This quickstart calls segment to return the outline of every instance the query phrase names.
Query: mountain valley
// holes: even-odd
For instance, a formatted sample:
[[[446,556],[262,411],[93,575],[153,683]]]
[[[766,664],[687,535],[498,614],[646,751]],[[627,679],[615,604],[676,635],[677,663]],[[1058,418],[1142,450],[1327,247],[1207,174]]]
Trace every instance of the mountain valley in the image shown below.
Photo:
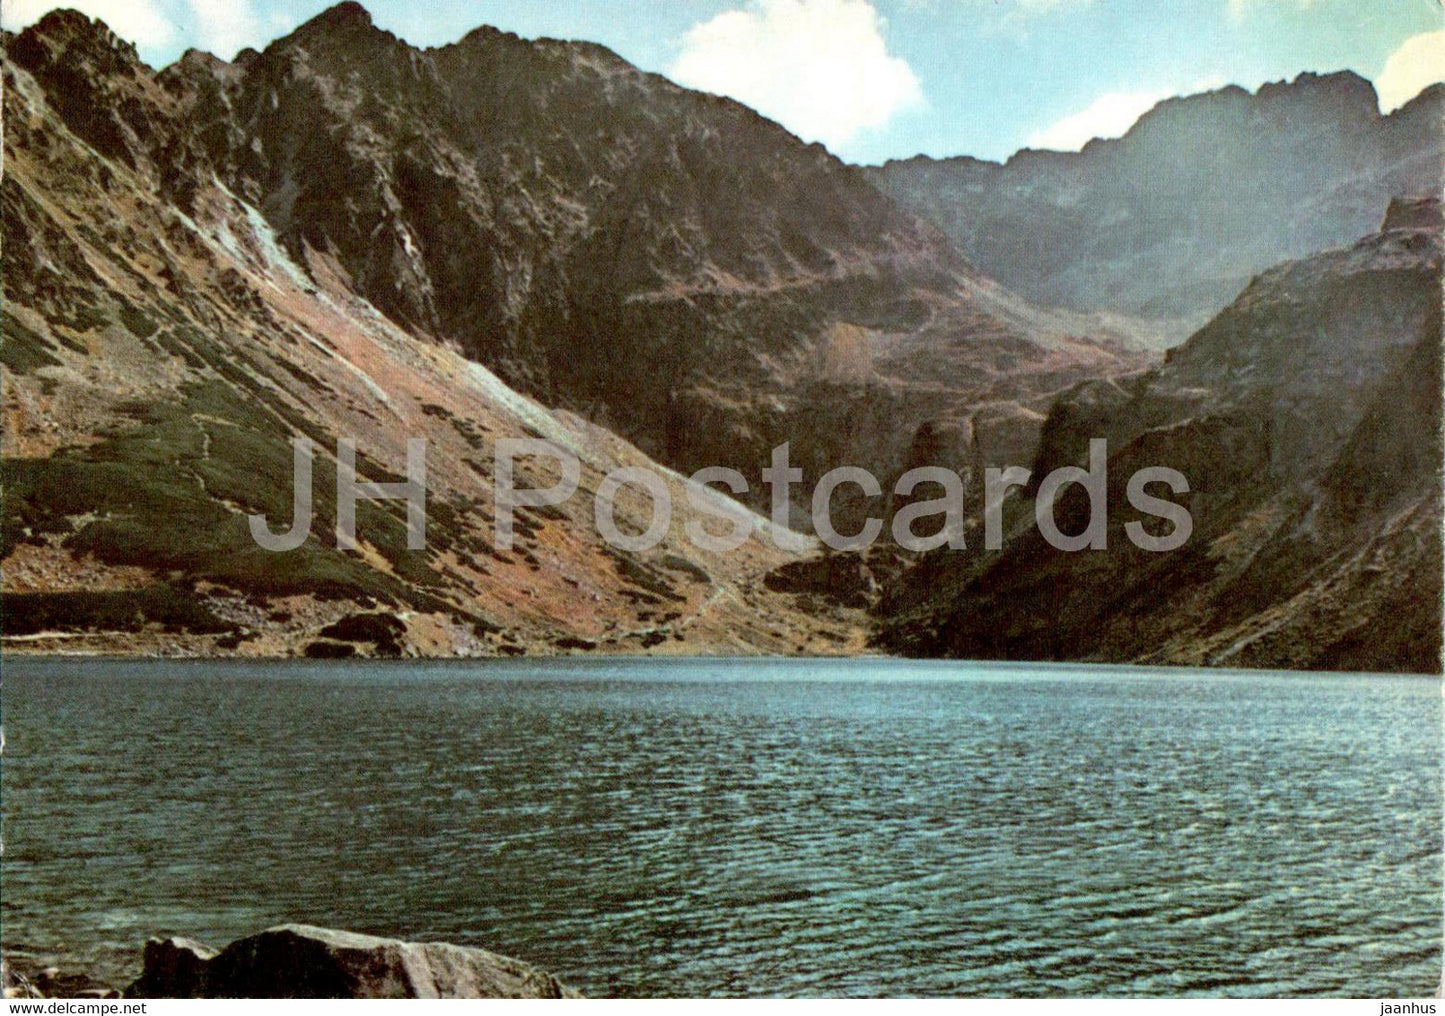
[[[4,39],[3,295],[5,651],[175,655],[484,656],[561,653],[900,654],[1290,668],[1438,671],[1440,647],[1440,211],[1442,86],[1384,117],[1367,82],[1341,74],[1165,101],[1125,136],[1072,154],[1024,152],[1003,165],[961,159],[853,167],[734,101],[682,88],[591,43],[523,39],[484,26],[451,45],[421,50],[378,28],[350,1],[232,62],[196,50],[157,72],[103,23],[64,10]],[[860,465],[883,482],[881,499],[841,489],[834,507],[839,531],[900,508],[889,488],[907,468],[937,464],[969,478],[969,549],[912,557],[884,544],[863,556],[823,553],[800,497],[780,535],[756,476],[785,442],[808,490],[829,469]],[[1089,437],[1108,438],[1111,501],[1133,468],[1167,464],[1188,476],[1195,535],[1181,552],[1155,555],[1132,548],[1112,515],[1109,553],[1059,554],[1029,528],[1039,476],[1086,460]],[[543,437],[582,461],[580,497],[520,512],[514,549],[495,546],[495,442]],[[338,439],[353,439],[366,480],[400,482],[416,437],[427,439],[427,548],[408,550],[402,502],[362,503],[354,552],[335,546]],[[601,478],[627,466],[663,475],[676,509],[659,547],[636,554],[607,545],[592,517]],[[685,536],[724,495],[687,477],[709,466],[735,467],[753,481],[742,499],[756,532],[738,551],[708,552]],[[273,555],[252,541],[246,517],[263,513],[277,531],[292,517],[293,438],[316,448],[314,531],[298,550]],[[1002,466],[1032,467],[1033,482],[1001,505],[1010,536],[999,553],[982,549],[980,476]],[[622,529],[647,528],[649,497],[628,487],[617,500]],[[1058,506],[1066,532],[1087,512],[1075,489]],[[537,487],[556,479],[541,457],[521,467]]]

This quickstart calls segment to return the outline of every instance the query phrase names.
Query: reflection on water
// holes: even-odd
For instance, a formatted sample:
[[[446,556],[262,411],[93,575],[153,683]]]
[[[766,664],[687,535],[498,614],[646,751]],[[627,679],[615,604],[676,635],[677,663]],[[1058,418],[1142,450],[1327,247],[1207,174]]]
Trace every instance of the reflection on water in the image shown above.
[[[147,934],[182,933],[215,944],[289,919],[395,936],[481,945],[536,961],[591,994],[1279,994],[1422,995],[1436,990],[1441,963],[1441,695],[1439,681],[1419,678],[1256,675],[884,662],[524,661],[493,665],[122,663],[6,660],[5,667],[3,926],[7,945],[124,981]]]

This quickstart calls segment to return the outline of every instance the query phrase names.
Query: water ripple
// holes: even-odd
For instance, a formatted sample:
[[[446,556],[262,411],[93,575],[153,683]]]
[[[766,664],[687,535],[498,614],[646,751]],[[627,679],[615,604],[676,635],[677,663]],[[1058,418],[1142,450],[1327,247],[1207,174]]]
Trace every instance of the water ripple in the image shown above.
[[[7,947],[124,978],[145,935],[175,932],[218,943],[278,921],[301,920],[386,934],[479,944],[536,960],[592,994],[800,995],[1424,995],[1436,990],[1441,962],[1441,685],[1428,679],[1127,672],[1096,668],[979,668],[928,664],[555,661],[466,668],[441,665],[237,665],[5,661],[4,906]]]

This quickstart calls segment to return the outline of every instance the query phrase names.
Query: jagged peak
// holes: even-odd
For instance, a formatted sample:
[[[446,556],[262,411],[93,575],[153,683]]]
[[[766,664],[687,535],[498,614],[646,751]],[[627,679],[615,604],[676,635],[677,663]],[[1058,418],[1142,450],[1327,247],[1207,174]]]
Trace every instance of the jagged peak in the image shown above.
[[[93,19],[74,8],[56,8],[43,15],[35,24],[24,30],[22,34],[40,34],[53,37],[60,37],[76,35],[90,35],[99,32],[110,32],[109,27],[99,19]]]
[[[541,54],[558,54],[572,58],[585,57],[600,65],[614,69],[644,73],[634,65],[605,45],[585,40],[563,39],[545,36],[532,39],[489,25],[481,25],[468,32],[456,42],[441,46],[442,50],[464,51],[484,48],[500,44],[524,49]]]
[[[232,66],[226,60],[208,51],[193,47],[186,49],[176,63],[184,67],[193,67],[205,69],[222,69]]]
[[[363,5],[352,0],[345,0],[327,9],[305,22],[297,29],[298,33],[311,29],[358,28],[367,28],[375,26],[370,13]]]
[[[1379,117],[1378,99],[1374,84],[1351,69],[1331,72],[1302,72],[1292,80],[1282,79],[1262,84],[1253,92],[1237,84],[1228,84],[1214,89],[1164,98],[1140,116],[1134,125],[1120,138],[1092,139],[1078,152],[1023,147],[1002,162],[961,154],[953,156],[933,157],[921,153],[906,159],[888,160],[883,165],[927,165],[933,163],[971,164],[985,167],[1072,159],[1090,151],[1116,144],[1177,116],[1193,117],[1204,103],[1248,105],[1252,103],[1271,102],[1305,96],[1312,99],[1330,95],[1345,98],[1348,104],[1357,106],[1365,116]],[[1445,83],[1431,86],[1392,115],[1396,116],[1420,102],[1439,101],[1445,97]]]
[[[188,83],[210,81],[223,83],[238,81],[244,72],[244,68],[221,58],[208,51],[196,48],[188,48],[177,60],[160,71],[156,79],[171,91]]]
[[[1255,94],[1256,99],[1267,100],[1282,96],[1334,97],[1378,115],[1378,95],[1372,82],[1352,70],[1341,70],[1327,73],[1303,72],[1292,81],[1283,80],[1262,84]]]
[[[936,157],[920,152],[910,157],[888,159],[878,165],[865,165],[858,167],[867,170],[885,170],[891,167],[925,167],[936,165],[974,166],[987,169],[997,169],[1003,166],[1003,161],[982,158],[970,155],[961,155]]]
[[[441,48],[476,46],[484,45],[495,42],[500,42],[512,44],[525,44],[525,40],[515,32],[504,30],[489,24],[481,24],[465,33],[462,37],[455,42],[445,44]]]
[[[289,34],[274,41],[266,49],[267,53],[297,43],[314,45],[319,42],[346,43],[373,37],[395,40],[396,36],[377,27],[367,9],[353,0],[344,0],[303,23]]]
[[[1209,91],[1164,99],[1142,115],[1123,137],[1136,137],[1176,118],[1188,120],[1196,116],[1203,105],[1212,104],[1244,110],[1295,102],[1338,104],[1354,108],[1364,120],[1373,120],[1379,117],[1378,98],[1373,84],[1353,71],[1346,70],[1326,73],[1302,72],[1291,81],[1284,79],[1263,83],[1252,93],[1239,85],[1229,85]]]
[[[66,68],[73,72],[84,67],[83,74],[97,81],[119,82],[147,76],[152,70],[140,57],[135,45],[117,34],[103,20],[90,18],[74,9],[57,9],[48,13],[35,23],[7,41],[5,53],[15,64],[35,74],[44,73],[47,68]]]
[[[77,46],[96,51],[109,51],[123,56],[132,62],[140,63],[135,45],[121,37],[99,18],[92,19],[80,11],[69,8],[58,8],[50,11],[16,37],[16,46],[41,44],[48,49],[63,47],[68,49]]]

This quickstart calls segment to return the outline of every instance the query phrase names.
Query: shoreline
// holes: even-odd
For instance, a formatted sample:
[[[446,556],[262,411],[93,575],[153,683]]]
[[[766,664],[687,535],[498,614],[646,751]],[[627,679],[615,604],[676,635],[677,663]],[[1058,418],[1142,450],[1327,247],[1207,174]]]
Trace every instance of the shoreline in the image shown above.
[[[1337,670],[1248,667],[1188,663],[1088,660],[1010,660],[979,658],[902,656],[879,652],[822,654],[761,654],[628,651],[623,647],[539,652],[534,654],[357,656],[341,659],[322,659],[299,654],[281,655],[197,653],[141,653],[99,649],[93,652],[16,649],[7,637],[0,637],[0,657],[29,661],[84,661],[133,663],[306,664],[386,666],[489,665],[591,661],[688,664],[767,663],[887,664],[919,667],[943,666],[989,670],[1091,670],[1167,676],[1194,674],[1290,677],[1400,677],[1442,680],[1444,672]]]

